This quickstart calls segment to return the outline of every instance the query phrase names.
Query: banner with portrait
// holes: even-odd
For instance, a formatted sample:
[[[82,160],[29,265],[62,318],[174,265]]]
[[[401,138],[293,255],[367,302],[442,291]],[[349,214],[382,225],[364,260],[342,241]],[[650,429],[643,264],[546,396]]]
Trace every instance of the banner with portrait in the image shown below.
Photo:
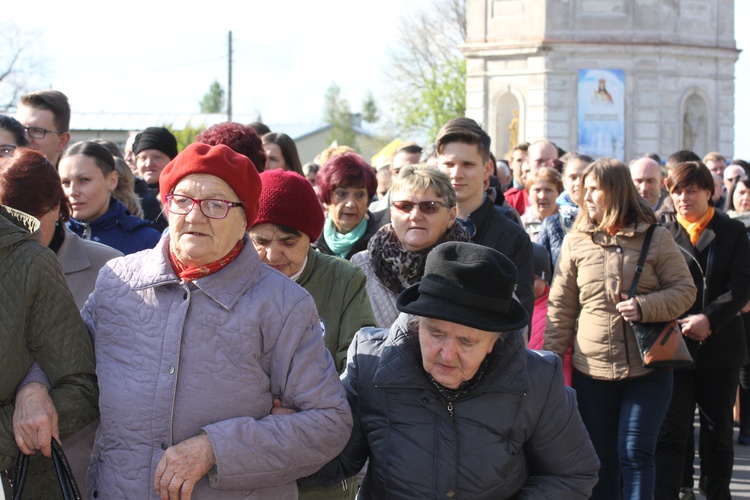
[[[580,69],[578,75],[578,152],[595,157],[610,157],[619,159],[624,161],[625,151],[624,137],[625,95],[625,78],[623,70],[589,69]]]

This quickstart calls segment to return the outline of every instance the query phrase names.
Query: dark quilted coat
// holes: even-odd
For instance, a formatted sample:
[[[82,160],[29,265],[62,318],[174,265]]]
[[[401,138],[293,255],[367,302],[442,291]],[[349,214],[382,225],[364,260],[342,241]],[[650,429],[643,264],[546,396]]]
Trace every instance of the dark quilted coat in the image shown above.
[[[50,395],[59,414],[59,428],[63,440],[96,418],[98,393],[91,342],[72,295],[67,286],[61,265],[53,252],[38,242],[39,222],[31,216],[0,205],[0,374],[0,421],[2,428],[0,435],[0,471],[11,466],[17,451],[12,426],[16,388],[36,359],[49,377],[51,385]],[[32,459],[23,498],[57,498],[53,462],[40,455]]]
[[[453,403],[452,416],[446,401],[429,381],[423,370],[418,340],[406,331],[403,313],[390,329],[362,329],[350,347],[347,370],[342,377],[354,416],[353,436],[340,456],[314,475],[302,480],[303,484],[332,482],[358,472],[368,457],[370,461],[360,492],[360,499],[474,499],[499,500],[511,498],[589,499],[597,478],[599,462],[577,409],[574,392],[564,386],[561,361],[552,354],[526,350],[520,333],[509,334],[495,346],[481,382]]]

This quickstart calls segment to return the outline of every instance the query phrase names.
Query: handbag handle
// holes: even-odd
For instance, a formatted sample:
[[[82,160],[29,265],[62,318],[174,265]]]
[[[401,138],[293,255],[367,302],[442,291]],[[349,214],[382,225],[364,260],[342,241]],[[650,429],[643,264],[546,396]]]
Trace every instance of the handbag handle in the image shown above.
[[[656,225],[652,224],[647,231],[636,268],[635,274],[628,297],[629,300],[634,297],[636,290],[645,262],[648,250]]]
[[[64,500],[82,500],[80,491],[76,483],[68,461],[59,442],[53,437],[51,442],[52,452],[52,459],[55,465],[56,475]],[[28,471],[29,461],[29,456],[22,453],[18,450],[16,457],[16,461],[14,471],[12,488],[13,494],[13,500],[20,500]]]

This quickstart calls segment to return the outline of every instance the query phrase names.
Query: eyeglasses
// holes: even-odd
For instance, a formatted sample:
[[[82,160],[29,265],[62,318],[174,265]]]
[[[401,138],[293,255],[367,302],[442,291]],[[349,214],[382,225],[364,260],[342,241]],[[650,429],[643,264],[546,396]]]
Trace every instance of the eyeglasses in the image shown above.
[[[437,201],[425,201],[417,203],[404,200],[402,201],[394,201],[390,204],[400,211],[409,214],[412,212],[415,207],[418,207],[419,211],[425,215],[432,215],[438,213],[441,207],[450,208],[447,204]]]
[[[197,203],[202,214],[206,217],[212,219],[222,219],[226,218],[231,208],[243,206],[242,202],[232,202],[227,200],[215,199],[197,199],[184,195],[166,194],[166,208],[171,213],[179,215],[188,215]]]
[[[0,146],[0,157],[8,157],[12,156],[16,148],[16,145],[2,144]]]
[[[43,139],[46,135],[48,133],[60,134],[65,133],[60,131],[49,130],[39,127],[30,127],[24,126],[28,136],[35,139]]]

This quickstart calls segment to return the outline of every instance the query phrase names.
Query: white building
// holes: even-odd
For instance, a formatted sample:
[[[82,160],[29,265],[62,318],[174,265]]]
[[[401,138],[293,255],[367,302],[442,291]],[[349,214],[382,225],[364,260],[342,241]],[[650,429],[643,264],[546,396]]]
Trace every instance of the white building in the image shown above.
[[[715,150],[733,157],[734,109],[734,65],[739,55],[734,38],[734,0],[467,0],[467,39],[461,49],[467,59],[467,115],[481,123],[493,139],[493,150],[499,158],[505,156],[511,141],[533,141],[546,136],[564,149],[630,159],[652,151],[665,158],[679,149],[692,149],[700,156]],[[518,126],[511,125],[515,111]],[[508,127],[518,129],[514,137]]]

